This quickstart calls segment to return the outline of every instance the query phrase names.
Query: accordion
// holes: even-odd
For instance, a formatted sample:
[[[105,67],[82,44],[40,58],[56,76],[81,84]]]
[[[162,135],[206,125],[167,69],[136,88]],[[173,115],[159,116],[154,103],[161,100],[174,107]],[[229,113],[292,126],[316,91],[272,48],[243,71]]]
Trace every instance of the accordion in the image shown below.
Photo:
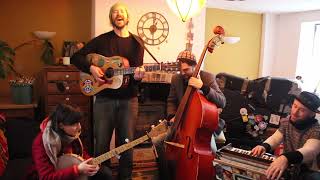
[[[266,171],[270,165],[276,157],[272,155],[266,154],[258,157],[256,156],[252,156],[250,151],[237,148],[231,147],[230,143],[229,145],[225,146],[218,151],[213,163],[215,167],[216,171],[216,178],[226,180],[262,180],[266,179]],[[290,179],[290,171],[286,171],[283,175],[281,179]]]

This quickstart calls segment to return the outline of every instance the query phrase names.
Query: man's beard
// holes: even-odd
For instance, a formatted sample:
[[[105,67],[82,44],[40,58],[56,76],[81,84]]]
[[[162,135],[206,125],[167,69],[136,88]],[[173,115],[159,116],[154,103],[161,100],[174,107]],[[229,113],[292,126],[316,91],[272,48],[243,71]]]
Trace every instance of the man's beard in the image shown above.
[[[184,74],[183,77],[183,83],[186,85],[188,85],[188,82],[191,76],[186,74]]]
[[[183,74],[184,81],[185,80],[187,80],[188,81],[192,75],[193,74]]]
[[[117,19],[113,19],[112,24],[112,26],[119,30],[122,30],[127,24],[128,26],[129,21],[127,20],[122,20],[126,22],[122,25],[121,26],[117,25],[116,20]]]

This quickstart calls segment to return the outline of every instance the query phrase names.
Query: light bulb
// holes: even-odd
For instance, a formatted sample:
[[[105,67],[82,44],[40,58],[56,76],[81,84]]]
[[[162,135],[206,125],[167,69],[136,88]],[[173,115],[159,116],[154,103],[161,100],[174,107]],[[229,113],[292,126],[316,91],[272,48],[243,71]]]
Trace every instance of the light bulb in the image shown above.
[[[205,6],[206,2],[206,0],[166,0],[171,10],[179,17],[180,17],[183,22],[185,22],[190,18],[194,16],[199,13],[201,9]]]

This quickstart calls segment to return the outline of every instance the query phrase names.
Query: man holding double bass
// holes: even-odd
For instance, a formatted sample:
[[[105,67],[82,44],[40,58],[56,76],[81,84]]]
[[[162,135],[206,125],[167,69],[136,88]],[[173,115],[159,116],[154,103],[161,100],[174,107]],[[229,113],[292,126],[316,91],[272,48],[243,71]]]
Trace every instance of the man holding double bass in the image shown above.
[[[172,77],[170,91],[167,100],[167,119],[170,119],[170,122],[174,122],[177,109],[183,97],[188,86],[190,86],[194,88],[198,91],[210,102],[215,104],[219,108],[224,108],[226,104],[226,100],[224,95],[219,88],[214,75],[208,72],[200,71],[200,77],[191,77],[194,71],[197,64],[195,56],[191,52],[186,50],[178,54],[177,61],[179,62],[180,70],[180,74],[177,74]],[[160,179],[172,179],[175,173],[175,163],[169,162],[165,154],[163,144],[158,142],[156,145],[157,151],[159,156],[158,161],[159,163]],[[214,132],[219,135],[224,125],[223,119],[219,123],[219,128]],[[207,143],[210,144],[210,142]]]

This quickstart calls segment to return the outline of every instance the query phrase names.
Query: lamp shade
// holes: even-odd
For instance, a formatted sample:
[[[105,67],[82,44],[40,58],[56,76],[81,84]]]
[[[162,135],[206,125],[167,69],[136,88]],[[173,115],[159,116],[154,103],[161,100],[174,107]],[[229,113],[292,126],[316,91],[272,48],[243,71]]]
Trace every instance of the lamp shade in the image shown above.
[[[230,37],[226,36],[222,39],[225,40],[223,41],[229,44],[234,44],[240,41],[240,37]]]
[[[179,17],[180,17],[183,22],[185,22],[190,18],[199,13],[201,9],[205,6],[206,0],[166,0],[168,5],[173,12]]]
[[[39,39],[44,40],[51,39],[54,35],[55,37],[56,32],[41,31],[35,31],[33,32],[35,36]]]

